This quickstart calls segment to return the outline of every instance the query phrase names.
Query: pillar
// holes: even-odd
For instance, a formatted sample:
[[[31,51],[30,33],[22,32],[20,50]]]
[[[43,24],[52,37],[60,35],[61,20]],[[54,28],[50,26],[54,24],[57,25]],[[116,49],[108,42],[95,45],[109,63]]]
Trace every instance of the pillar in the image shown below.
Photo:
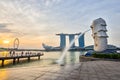
[[[40,60],[40,55],[38,55],[38,60]]]
[[[60,34],[60,48],[65,48],[66,46],[66,35],[64,34]]]
[[[79,46],[80,48],[84,48],[84,43],[85,45],[84,40],[84,33],[83,35],[79,37],[78,42],[79,42]]]
[[[13,64],[14,66],[16,62],[16,58],[13,58]]]
[[[69,34],[69,43],[70,43],[74,40],[75,36],[74,34]],[[74,42],[71,47],[72,48],[76,47],[75,46],[75,42]]]
[[[4,67],[4,59],[2,59],[2,61],[1,66]]]
[[[30,62],[30,56],[28,56],[28,62]]]
[[[19,56],[17,59],[17,63],[19,63]]]

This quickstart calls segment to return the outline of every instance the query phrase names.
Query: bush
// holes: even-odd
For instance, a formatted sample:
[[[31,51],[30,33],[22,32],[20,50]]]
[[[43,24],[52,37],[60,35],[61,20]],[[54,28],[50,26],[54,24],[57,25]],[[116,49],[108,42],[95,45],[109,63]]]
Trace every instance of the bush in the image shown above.
[[[114,53],[110,54],[106,53],[93,53],[92,56],[98,58],[102,58],[115,59],[120,59],[120,54],[116,54]]]

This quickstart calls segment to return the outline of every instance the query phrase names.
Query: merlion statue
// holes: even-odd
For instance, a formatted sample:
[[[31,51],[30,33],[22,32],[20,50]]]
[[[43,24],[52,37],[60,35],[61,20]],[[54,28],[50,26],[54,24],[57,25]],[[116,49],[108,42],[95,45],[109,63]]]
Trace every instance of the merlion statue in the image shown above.
[[[98,52],[101,52],[107,49],[107,40],[108,36],[106,32],[107,32],[106,25],[107,27],[105,20],[101,18],[97,18],[99,19],[94,20],[91,26],[92,32],[92,36],[94,40],[94,50]]]

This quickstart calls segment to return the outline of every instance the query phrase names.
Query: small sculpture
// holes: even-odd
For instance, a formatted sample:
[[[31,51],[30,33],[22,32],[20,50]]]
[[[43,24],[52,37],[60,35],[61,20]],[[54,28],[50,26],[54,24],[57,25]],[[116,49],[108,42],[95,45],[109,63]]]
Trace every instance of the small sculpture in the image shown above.
[[[97,18],[99,19],[94,20],[91,26],[92,32],[92,36],[94,40],[94,50],[98,52],[101,52],[107,49],[107,40],[108,36],[106,32],[107,32],[106,25],[107,27],[105,20],[101,18]]]

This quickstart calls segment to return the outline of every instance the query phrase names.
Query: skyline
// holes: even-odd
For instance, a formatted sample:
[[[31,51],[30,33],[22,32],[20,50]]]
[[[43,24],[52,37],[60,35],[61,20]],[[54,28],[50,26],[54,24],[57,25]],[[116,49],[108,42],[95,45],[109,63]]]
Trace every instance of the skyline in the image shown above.
[[[1,12],[0,19],[0,47],[5,46],[7,46],[1,42],[5,41],[3,40],[9,40],[10,42],[9,47],[12,47],[13,44],[12,44],[15,38],[19,38],[20,42],[20,48],[42,48],[42,43],[44,43],[53,46],[59,46],[59,37],[58,37],[54,34],[61,33],[76,33],[83,32],[89,29],[90,29],[90,25],[92,24],[92,21],[100,17],[104,19],[106,19],[105,20],[107,24],[108,36],[109,36],[108,41],[109,44],[112,44],[117,46],[120,47],[120,36],[119,38],[120,30],[119,32],[120,28],[119,25],[120,25],[119,21],[120,17],[120,1],[116,0],[68,0],[1,0],[0,3],[0,14]],[[88,45],[93,45],[93,40],[91,34],[93,33],[89,32],[85,34],[85,44]]]

